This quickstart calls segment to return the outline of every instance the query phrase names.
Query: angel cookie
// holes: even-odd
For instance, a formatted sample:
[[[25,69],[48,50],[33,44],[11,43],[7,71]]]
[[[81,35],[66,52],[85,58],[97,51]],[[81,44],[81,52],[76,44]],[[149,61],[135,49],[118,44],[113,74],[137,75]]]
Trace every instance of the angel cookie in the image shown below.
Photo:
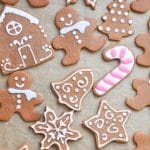
[[[55,112],[50,109],[47,107],[45,112],[44,115],[45,121],[43,122],[38,122],[31,126],[35,133],[39,134],[43,134],[44,135],[44,139],[41,142],[41,150],[48,150],[54,145],[56,145],[58,148],[58,150],[68,150],[70,149],[67,142],[70,140],[73,141],[75,141],[81,138],[81,134],[77,131],[76,130],[72,130],[71,127],[70,127],[73,121],[72,116],[73,118],[73,111],[71,112],[65,112],[62,116],[58,117],[56,116]]]
[[[140,110],[147,106],[150,106],[150,78],[149,80],[139,79],[134,79],[132,85],[133,85],[133,89],[134,89],[137,91],[137,95],[135,97],[131,96],[127,98],[126,103],[129,107],[135,110]]]
[[[117,111],[112,107],[105,101],[102,101],[98,111],[98,114],[83,122],[83,125],[95,133],[96,139],[97,148],[101,149],[101,148],[114,141],[119,142],[126,142],[128,141],[128,137],[127,133],[125,129],[125,124],[130,114],[130,111],[126,110]]]
[[[91,88],[92,88],[93,84],[93,74],[91,70],[92,69],[80,69],[76,71],[62,80],[57,82],[54,82],[51,84],[54,91],[58,96],[59,99],[58,99],[60,103],[64,104],[70,108],[76,111],[77,111],[81,110],[81,106],[82,100],[88,93]]]
[[[47,37],[42,26],[39,22],[39,20],[27,13],[18,9],[10,7],[11,6],[5,6],[5,7],[1,14],[0,19],[0,36],[4,38],[0,38],[0,68],[3,74],[8,74],[12,72],[30,67],[33,67],[46,61],[52,58],[54,54],[54,53],[48,38]]]
[[[93,9],[95,10],[96,6],[96,4],[98,0],[85,0],[85,4],[88,6],[89,6]],[[67,5],[76,3],[78,0],[65,0],[67,1]]]
[[[28,1],[31,6],[36,8],[41,7],[47,6],[49,4],[49,0],[28,0]],[[1,2],[5,4],[14,5],[20,0],[0,0],[0,2]]]
[[[136,37],[135,41],[137,46],[141,47],[144,51],[144,54],[141,55],[137,57],[137,62],[138,64],[146,67],[150,67],[150,20],[149,18],[148,25],[148,33],[141,34]]]
[[[59,30],[60,28],[60,35],[57,36],[53,41],[53,47],[56,49],[62,49],[65,51],[65,55],[63,59],[62,60],[62,64],[65,65],[70,65],[74,64],[78,62],[80,58],[80,50],[83,48],[85,48],[92,52],[98,51],[98,50],[104,46],[105,42],[105,40],[100,36],[96,36],[94,33],[94,32],[97,28],[97,22],[95,19],[91,18],[87,18],[83,20],[81,20],[79,15],[74,9],[69,6],[68,6],[59,11],[56,15],[55,19],[55,23],[58,28]]]
[[[34,111],[35,106],[40,104],[43,100],[43,96],[31,90],[32,82],[31,76],[27,73],[22,71],[18,71],[16,72],[11,74],[8,79],[8,89],[4,89],[0,90],[0,121],[7,121],[12,117],[14,113],[19,113],[23,120],[26,121],[35,121],[40,119],[40,115],[38,112]]]
[[[150,0],[134,0],[131,4],[131,9],[134,11],[141,13],[145,12],[149,10],[150,10]]]

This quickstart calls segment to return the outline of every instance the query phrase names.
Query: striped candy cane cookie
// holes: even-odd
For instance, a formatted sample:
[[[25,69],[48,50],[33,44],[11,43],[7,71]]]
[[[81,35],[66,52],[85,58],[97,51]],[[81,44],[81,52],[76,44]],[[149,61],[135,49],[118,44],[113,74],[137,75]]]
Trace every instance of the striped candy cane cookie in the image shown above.
[[[109,73],[107,74],[96,83],[94,87],[94,92],[97,96],[101,96],[105,94],[115,86],[121,81],[129,74],[130,74],[132,70],[134,65],[135,59],[132,53],[127,47],[123,46],[116,46],[104,52],[104,59],[106,60],[110,60],[119,59],[120,61],[120,62],[119,66],[118,66]]]

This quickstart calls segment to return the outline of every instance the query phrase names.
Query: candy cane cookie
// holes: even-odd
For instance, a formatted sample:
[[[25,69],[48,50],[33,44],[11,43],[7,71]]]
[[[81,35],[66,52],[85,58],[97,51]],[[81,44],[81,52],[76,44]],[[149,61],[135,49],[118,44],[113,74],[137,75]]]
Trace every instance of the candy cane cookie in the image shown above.
[[[108,73],[96,83],[93,89],[95,94],[98,96],[101,96],[105,94],[109,91],[120,82],[129,74],[130,74],[134,66],[135,60],[134,56],[130,50],[127,47],[123,46],[116,46],[108,50],[104,51],[103,56],[104,56],[104,60],[108,61],[117,59],[120,60],[120,64],[114,69],[109,73]]]

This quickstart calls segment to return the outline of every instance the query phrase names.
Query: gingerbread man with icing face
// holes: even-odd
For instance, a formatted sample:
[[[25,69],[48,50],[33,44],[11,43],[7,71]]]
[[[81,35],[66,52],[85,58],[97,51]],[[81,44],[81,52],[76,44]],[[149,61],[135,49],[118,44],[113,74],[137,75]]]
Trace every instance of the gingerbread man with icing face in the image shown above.
[[[96,20],[92,18],[87,18],[83,20],[80,20],[80,16],[79,15],[74,9],[69,6],[64,8],[58,12],[55,18],[55,23],[58,28],[59,30],[60,28],[60,33],[53,41],[53,45],[55,49],[62,49],[65,51],[65,55],[63,59],[62,60],[62,64],[65,65],[70,65],[74,64],[78,62],[80,58],[80,50],[83,48],[85,48],[92,52],[94,52],[98,50],[103,47],[105,43],[105,39],[103,39],[103,37],[94,35],[94,31],[97,29],[98,25]]]
[[[38,112],[34,111],[34,107],[39,104],[43,101],[43,97],[41,94],[35,93],[35,92],[31,90],[32,81],[31,76],[27,73],[22,71],[18,71],[11,74],[8,79],[8,89],[4,89],[0,90],[0,121],[7,121],[12,117],[14,113],[19,113],[23,120],[26,121],[35,121],[40,119],[40,115]]]

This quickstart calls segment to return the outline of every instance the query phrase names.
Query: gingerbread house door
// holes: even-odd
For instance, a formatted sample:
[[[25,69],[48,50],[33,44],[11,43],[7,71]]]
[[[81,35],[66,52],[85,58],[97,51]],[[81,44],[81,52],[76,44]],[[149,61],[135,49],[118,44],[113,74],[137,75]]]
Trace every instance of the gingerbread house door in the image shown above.
[[[25,44],[27,45],[23,45],[23,46],[18,48],[18,52],[20,56],[22,63],[21,65],[24,67],[26,67],[37,64],[37,61],[31,46],[30,44]]]

